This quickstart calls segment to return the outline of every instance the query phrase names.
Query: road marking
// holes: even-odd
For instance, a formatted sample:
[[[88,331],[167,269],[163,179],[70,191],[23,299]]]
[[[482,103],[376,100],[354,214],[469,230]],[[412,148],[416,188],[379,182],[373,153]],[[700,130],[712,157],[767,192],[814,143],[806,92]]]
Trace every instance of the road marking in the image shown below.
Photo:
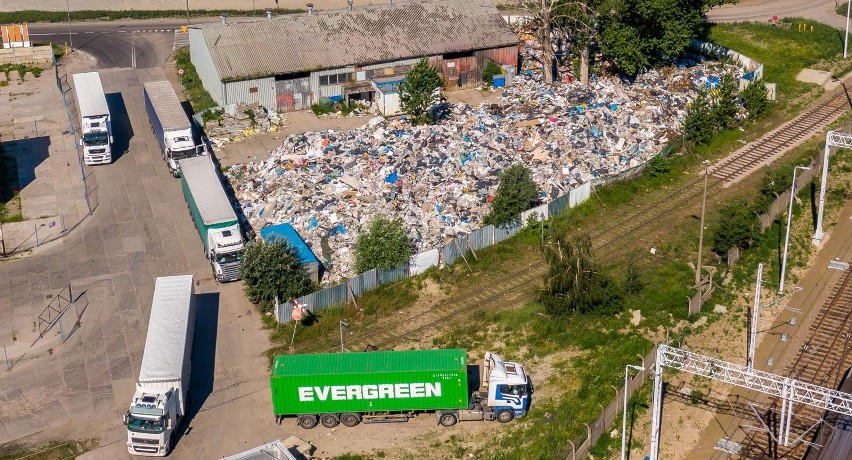
[[[128,31],[124,30],[121,30],[117,32],[121,33],[125,33]]]
[[[83,33],[87,34],[93,34],[96,32],[89,31],[87,31]]]
[[[68,35],[70,34],[68,33],[30,33],[27,35],[32,36],[63,36]],[[79,33],[73,32],[69,35],[76,35]]]

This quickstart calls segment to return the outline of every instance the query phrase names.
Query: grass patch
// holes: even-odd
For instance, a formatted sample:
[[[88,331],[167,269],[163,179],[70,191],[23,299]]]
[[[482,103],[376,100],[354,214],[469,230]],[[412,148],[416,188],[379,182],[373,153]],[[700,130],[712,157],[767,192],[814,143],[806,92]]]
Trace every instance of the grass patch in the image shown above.
[[[23,220],[20,197],[17,189],[18,185],[17,168],[15,160],[4,153],[0,144],[0,223],[18,222]]]
[[[795,77],[799,71],[823,60],[835,60],[843,48],[843,37],[841,32],[827,25],[799,18],[785,18],[775,25],[755,23],[714,24],[706,28],[703,39],[737,51],[764,64],[764,80],[777,83],[778,100],[783,103],[806,93],[814,85],[796,81]],[[799,32],[796,27],[804,22],[808,24],[808,32]],[[814,32],[809,32],[812,24]]]
[[[185,94],[195,113],[197,113],[218,106],[209,93],[204,87],[195,67],[192,63],[190,58],[189,47],[181,47],[175,54],[175,60],[177,68],[184,71],[184,74],[180,76],[180,80],[185,90]]]
[[[60,460],[74,458],[92,449],[97,446],[97,441],[93,439],[88,440],[64,442],[54,441],[38,447],[32,448],[25,448],[22,446],[14,443],[8,444],[0,450],[0,460],[16,460],[20,459],[33,460]]]
[[[78,10],[69,12],[71,21],[113,21],[131,19],[187,18],[187,10]],[[22,11],[0,12],[0,23],[41,22],[64,22],[68,20],[68,11],[50,11],[20,10]],[[253,10],[238,10],[234,9],[214,10],[199,9],[190,11],[190,18],[201,17],[215,17],[222,14],[235,17],[253,17]],[[305,12],[300,9],[285,9],[279,9],[277,14],[289,14]],[[265,11],[261,9],[256,12],[257,17],[265,16]]]

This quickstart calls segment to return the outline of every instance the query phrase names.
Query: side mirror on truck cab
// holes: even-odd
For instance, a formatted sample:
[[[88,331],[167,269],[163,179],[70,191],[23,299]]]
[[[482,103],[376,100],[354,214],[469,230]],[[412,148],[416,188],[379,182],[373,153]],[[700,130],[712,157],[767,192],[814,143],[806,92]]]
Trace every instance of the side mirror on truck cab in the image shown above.
[[[128,424],[129,412],[127,413],[125,413],[123,417],[123,424],[126,425]]]

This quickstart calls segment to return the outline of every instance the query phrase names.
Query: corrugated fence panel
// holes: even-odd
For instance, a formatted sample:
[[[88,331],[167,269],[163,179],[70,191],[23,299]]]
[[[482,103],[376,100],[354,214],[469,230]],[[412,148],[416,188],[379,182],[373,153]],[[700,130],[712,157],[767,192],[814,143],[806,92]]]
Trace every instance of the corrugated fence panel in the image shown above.
[[[399,280],[408,276],[409,268],[407,264],[406,264],[399,267],[382,270],[377,270],[377,283],[379,286],[395,282]]]
[[[545,220],[549,218],[549,212],[548,205],[544,204],[528,210],[521,213],[521,224],[526,225],[531,215],[535,215],[537,220],[541,221]]]
[[[591,192],[591,183],[585,183],[576,188],[572,189],[569,194],[570,198],[569,205],[572,208],[582,203],[587,200],[590,196]]]
[[[492,225],[488,225],[473,232],[468,235],[468,240],[473,248],[477,250],[490,246],[494,244],[494,228]]]
[[[372,269],[353,278],[347,283],[356,297],[360,296],[364,293],[377,287],[376,269]]]
[[[439,249],[432,249],[415,255],[411,259],[409,265],[409,271],[411,276],[417,275],[434,266],[438,265],[439,261]]]
[[[499,242],[503,241],[517,234],[522,228],[522,224],[516,224],[516,225],[505,227],[495,227],[494,234],[494,240],[495,244]]]
[[[549,215],[553,216],[557,215],[566,208],[569,207],[570,199],[570,192],[560,196],[552,201],[548,205]]]
[[[317,308],[326,308],[333,305],[340,305],[346,303],[347,299],[348,289],[346,288],[346,284],[340,284],[318,291],[313,294]]]
[[[453,264],[460,257],[459,252],[455,244],[455,240],[451,240],[450,242],[445,245],[441,248],[441,261],[443,266],[448,266]]]

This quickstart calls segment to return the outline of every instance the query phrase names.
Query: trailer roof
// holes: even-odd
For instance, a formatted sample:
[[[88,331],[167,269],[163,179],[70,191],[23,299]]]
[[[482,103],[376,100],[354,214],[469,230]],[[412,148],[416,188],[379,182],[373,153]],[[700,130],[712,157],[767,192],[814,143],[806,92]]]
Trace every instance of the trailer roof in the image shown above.
[[[182,275],[178,276],[157,277],[148,330],[139,378],[140,381],[163,380],[182,376],[186,345],[193,343],[187,340],[186,334],[191,328],[189,321],[194,317],[192,313],[193,275]]]
[[[150,98],[158,119],[166,131],[172,130],[187,129],[191,127],[189,120],[170,82],[166,80],[152,81],[143,84],[146,92]]]
[[[109,111],[101,81],[98,72],[90,72],[73,74],[73,79],[81,117],[85,115],[90,116],[107,115]]]
[[[237,220],[236,214],[225,192],[219,176],[209,155],[202,155],[179,161],[182,176],[191,191],[197,207],[205,225],[212,225]]]
[[[461,370],[466,371],[467,361],[465,351],[460,349],[440,349],[433,350],[385,351],[318,354],[283,355],[275,358],[272,370],[272,377],[316,375],[343,375],[357,373],[407,372],[432,371],[446,371],[457,372]]]

